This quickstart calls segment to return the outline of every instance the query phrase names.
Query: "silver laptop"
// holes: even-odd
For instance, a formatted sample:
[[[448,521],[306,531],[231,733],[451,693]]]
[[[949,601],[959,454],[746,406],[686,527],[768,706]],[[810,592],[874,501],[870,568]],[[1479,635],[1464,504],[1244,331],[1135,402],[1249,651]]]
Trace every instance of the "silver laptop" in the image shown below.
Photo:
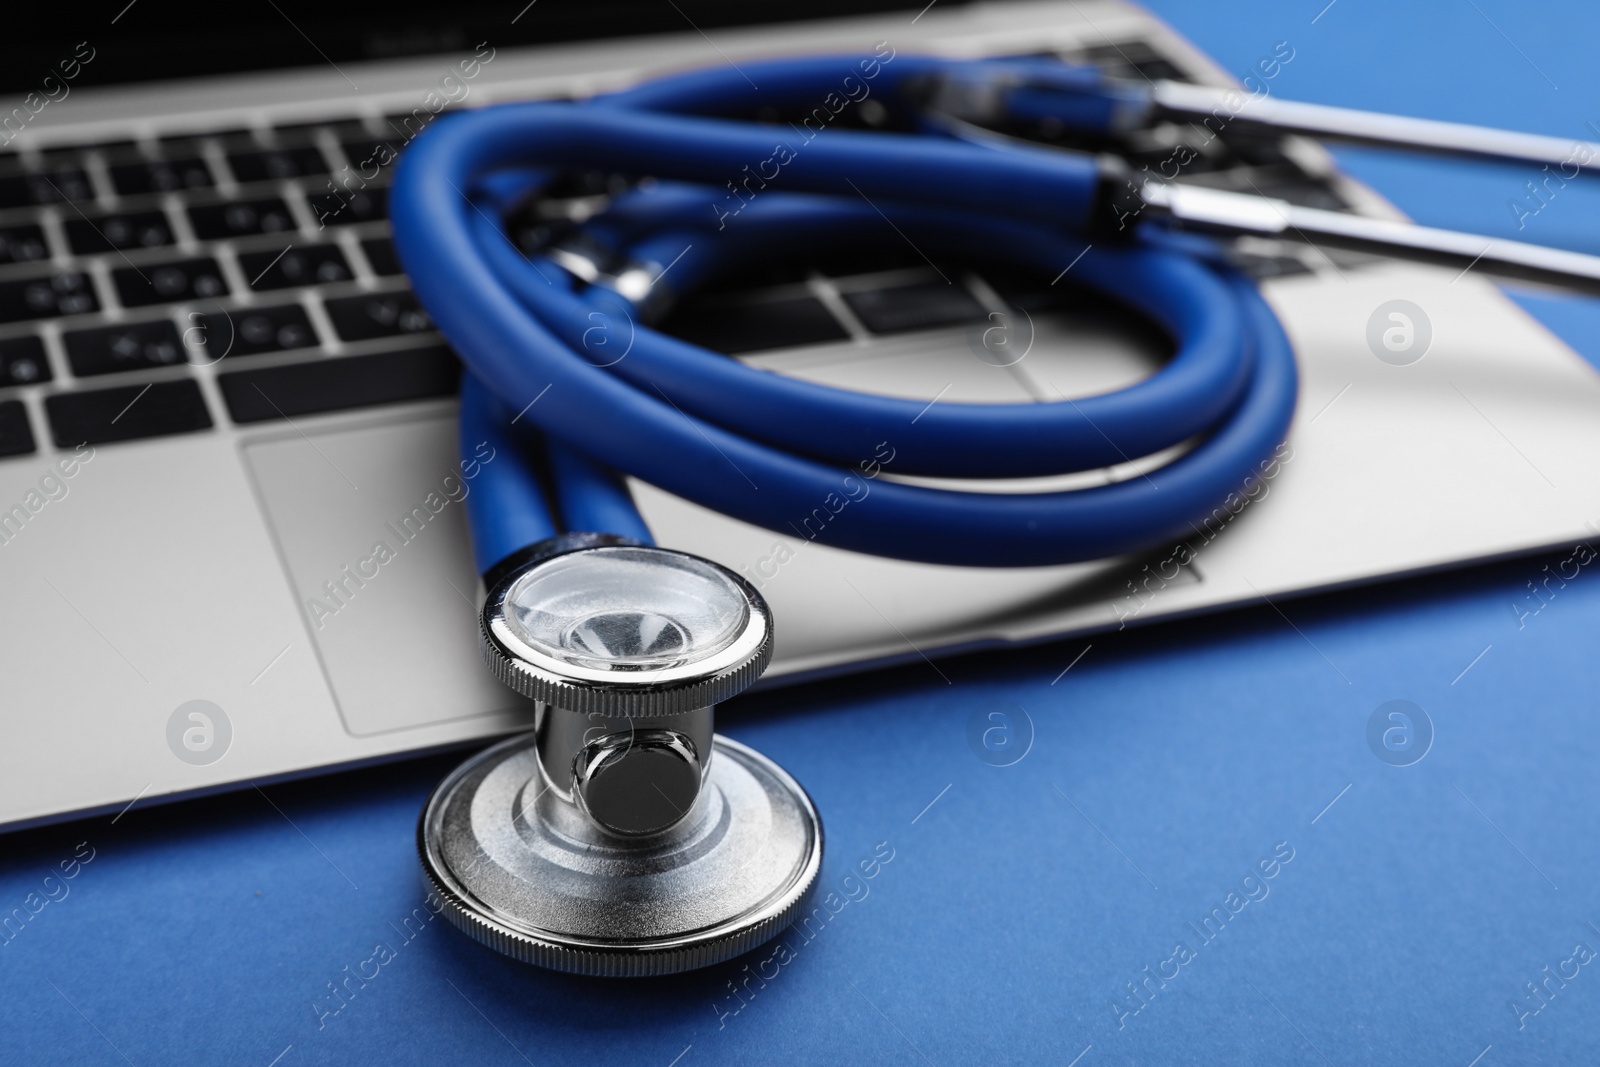
[[[1221,70],[1148,14],[1118,2],[956,4],[754,27],[687,23],[645,36],[539,45],[541,6],[495,15],[495,30],[413,39],[388,7],[384,31],[352,35],[345,22],[278,26],[292,69],[95,86],[87,72],[149,73],[120,37],[67,46],[40,71],[48,103],[12,111],[0,140],[0,664],[3,668],[0,825],[11,828],[479,741],[531,725],[531,708],[488,677],[474,649],[478,580],[469,559],[454,440],[456,362],[409,291],[389,243],[383,196],[393,157],[438,109],[589,93],[669,70],[800,51],[926,50],[968,56],[1026,53],[1099,64],[1123,76],[1225,83],[1249,72]],[[1232,251],[1285,321],[1303,370],[1301,409],[1279,466],[1257,501],[1188,554],[1005,571],[924,566],[864,557],[731,521],[639,483],[634,495],[661,542],[718,559],[758,584],[778,614],[778,653],[766,685],[908,660],[943,675],[940,658],[962,650],[1077,637],[1059,645],[1063,685],[1102,631],[1268,599],[1291,595],[1573,543],[1600,513],[1600,382],[1587,364],[1479,278],[1308,248],[1244,242]],[[1147,374],[1168,355],[1160,334],[1071,284],[965,269],[954,293],[887,228],[878,254],[845,262],[785,263],[736,290],[696,293],[661,328],[757,366],[819,382],[922,399],[1041,402],[1113,389]],[[1324,207],[1395,216],[1381,199],[1338,174],[1314,144],[1232,141],[1224,136],[1189,177]],[[608,176],[577,173],[512,227],[531,249],[554,222],[602,202]],[[1370,324],[1397,299],[1414,309],[1415,348],[1401,360],[1369,343]],[[1140,464],[1073,477],[992,487],[1001,491],[1136,477]],[[1159,160],[1187,131],[1146,130],[1126,150]],[[545,39],[606,31],[602,3],[589,23],[555,18]],[[351,57],[421,46],[444,51],[384,62]],[[1005,359],[983,337],[998,324],[1011,333]],[[357,563],[389,548],[375,576]],[[361,174],[359,197],[332,195]]]

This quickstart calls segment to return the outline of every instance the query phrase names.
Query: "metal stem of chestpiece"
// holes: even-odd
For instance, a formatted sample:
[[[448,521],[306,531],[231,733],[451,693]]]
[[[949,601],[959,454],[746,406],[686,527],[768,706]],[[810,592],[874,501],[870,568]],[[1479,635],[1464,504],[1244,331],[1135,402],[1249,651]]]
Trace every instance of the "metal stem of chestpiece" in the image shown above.
[[[586,715],[547,705],[540,709],[535,735],[541,773],[552,794],[575,805],[600,828],[621,838],[644,837],[671,829],[689,815],[710,772],[714,718],[711,706],[676,715],[635,718]]]
[[[534,547],[500,566],[483,614],[483,647],[491,669],[512,687],[542,702],[535,732],[540,768],[549,791],[589,817],[597,828],[620,838],[642,838],[665,832],[688,818],[710,773],[714,730],[713,702],[751,683],[771,656],[771,620],[761,599],[713,563],[604,535],[568,535]],[[615,573],[596,590],[592,572],[598,551]],[[653,567],[677,587],[648,589],[643,582]]]
[[[815,808],[797,784],[771,761],[714,733],[714,705],[752,684],[771,659],[771,614],[755,589],[724,567],[690,555],[600,534],[567,534],[528,548],[489,571],[480,640],[486,662],[499,680],[540,702],[533,735],[509,740],[469,760],[442,782],[428,802],[418,829],[424,872],[452,924],[494,948],[534,964],[586,974],[649,976],[705,966],[748,950],[780,932],[808,897],[820,868],[823,832]]]

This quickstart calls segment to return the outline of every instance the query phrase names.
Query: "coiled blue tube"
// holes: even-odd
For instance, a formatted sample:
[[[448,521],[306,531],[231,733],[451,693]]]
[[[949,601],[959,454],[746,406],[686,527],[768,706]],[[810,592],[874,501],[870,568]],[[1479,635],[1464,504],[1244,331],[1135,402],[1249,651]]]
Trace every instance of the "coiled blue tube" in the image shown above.
[[[548,538],[560,532],[537,477],[523,454],[525,444],[517,439],[512,417],[489,390],[470,373],[463,375],[459,427],[459,443],[465,473],[473,473],[473,489],[466,498],[475,557],[485,567],[509,553],[501,548],[508,543],[518,547]]]
[[[503,439],[526,475],[486,480],[468,501],[481,569],[550,534],[553,510],[564,528],[643,533],[616,470],[750,523],[855,550],[931,563],[1000,566],[1059,564],[1152,548],[1185,537],[1231,493],[1239,491],[1288,432],[1297,389],[1294,359],[1280,327],[1251,282],[1219,263],[1146,241],[1084,243],[1100,176],[1093,159],[1027,145],[973,144],[936,133],[878,133],[826,126],[835,107],[873,95],[906,127],[927,130],[912,100],[920,83],[960,61],[880,55],[778,61],[678,75],[584,103],[528,103],[461,113],[438,122],[403,155],[389,202],[397,249],[421,301],[468,366],[462,440]],[[558,254],[524,257],[501,228],[508,173],[534,182],[568,170],[614,171],[657,179],[619,197],[568,240],[589,250],[590,262],[635,264],[634,276],[668,283],[679,293],[775,260],[907,239],[930,258],[1000,261],[1050,280],[1077,261],[1072,277],[1148,315],[1174,339],[1177,355],[1148,379],[1109,394],[1040,404],[938,404],[853,393],[765,373],[647,327],[655,289],[624,297],[629,285],[585,285]],[[1080,490],[1039,493],[952,491],[891,480],[897,474],[982,479],[1047,475],[1114,465],[1188,442],[1187,452],[1145,476]],[[547,436],[554,490],[532,507],[533,467],[504,424],[513,418]],[[816,123],[765,125],[735,117],[763,106],[791,110],[815,105]],[[849,498],[837,521],[807,523]]]

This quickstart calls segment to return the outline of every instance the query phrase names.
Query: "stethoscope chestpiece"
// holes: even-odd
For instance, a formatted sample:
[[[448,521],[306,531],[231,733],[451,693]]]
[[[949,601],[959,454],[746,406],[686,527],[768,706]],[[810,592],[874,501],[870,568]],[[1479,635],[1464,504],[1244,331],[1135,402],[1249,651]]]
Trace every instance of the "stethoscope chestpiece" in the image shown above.
[[[569,533],[535,545],[493,570],[481,620],[480,649],[497,679],[538,702],[534,732],[493,746],[456,768],[433,792],[419,822],[419,849],[425,877],[451,923],[487,946],[527,962],[571,973],[624,976],[662,975],[707,966],[746,952],[781,932],[807,901],[822,862],[821,818],[802,788],[776,764],[747,747],[714,734],[714,705],[751,685],[771,660],[773,636],[771,613],[756,590],[728,569],[698,557],[606,535]]]

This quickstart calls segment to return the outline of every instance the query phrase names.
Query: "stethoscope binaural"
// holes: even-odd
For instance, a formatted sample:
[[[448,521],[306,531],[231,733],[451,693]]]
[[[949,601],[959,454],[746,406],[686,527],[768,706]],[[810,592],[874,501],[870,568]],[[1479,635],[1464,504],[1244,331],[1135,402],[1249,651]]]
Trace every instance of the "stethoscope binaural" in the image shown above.
[[[773,619],[759,593],[728,568],[653,544],[620,471],[746,522],[781,531],[842,491],[887,440],[895,474],[971,479],[1032,477],[1101,468],[1192,442],[1149,476],[1073,491],[993,494],[882,480],[821,538],[842,548],[931,563],[997,566],[1057,565],[1173,543],[1247,481],[1286,435],[1296,402],[1296,364],[1281,327],[1257,291],[1200,232],[1304,239],[1592,290],[1600,289],[1600,258],[1297,206],[1140,175],[1119,159],[1044,148],[993,131],[1045,119],[1108,136],[1156,118],[1205,120],[1223,98],[1193,86],[1134,87],[1051,62],[950,60],[878,53],[783,60],[685,73],[587,101],[514,104],[446,116],[406,151],[389,198],[396,246],[420,299],[467,366],[461,397],[462,446],[496,448],[468,502],[474,551],[486,587],[479,644],[495,677],[538,703],[536,729],[467,760],[434,791],[418,825],[423,869],[452,923],[496,950],[557,970],[604,975],[665,974],[722,961],[774,937],[805,907],[822,862],[822,823],[806,792],[774,762],[714,733],[714,706],[753,683],[773,654]],[[764,372],[650,329],[677,296],[774,262],[857,251],[880,241],[907,241],[931,261],[986,261],[1051,279],[1082,258],[1073,279],[1150,317],[1174,339],[1176,355],[1149,378],[1116,392],[1050,404],[936,404],[848,392]],[[1238,115],[1259,128],[1493,158],[1570,161],[1575,147],[1553,139],[1266,101]],[[524,255],[505,234],[505,217],[573,171],[640,177]],[[870,97],[880,130],[833,127],[830,116]]]

